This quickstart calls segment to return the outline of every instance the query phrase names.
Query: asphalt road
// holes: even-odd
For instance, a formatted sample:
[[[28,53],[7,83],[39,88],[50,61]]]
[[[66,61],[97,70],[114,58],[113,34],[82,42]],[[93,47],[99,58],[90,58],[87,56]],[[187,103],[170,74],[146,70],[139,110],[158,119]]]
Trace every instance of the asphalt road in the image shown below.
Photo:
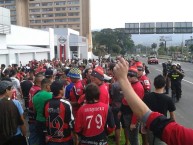
[[[182,82],[182,97],[180,101],[181,102],[176,103],[176,109],[175,113],[177,122],[189,128],[192,128],[193,130],[193,65],[192,63],[180,62],[181,66],[185,73],[185,76]],[[159,75],[157,74],[162,74],[162,62],[168,61],[166,60],[159,60],[159,64],[157,65],[151,64],[153,65],[148,65],[147,62],[147,58],[140,58],[141,61],[146,63],[149,68],[150,72],[149,77],[152,83],[155,76]],[[153,85],[152,87],[152,91],[154,89]],[[171,96],[171,94],[168,95]],[[171,93],[171,90],[170,91]]]

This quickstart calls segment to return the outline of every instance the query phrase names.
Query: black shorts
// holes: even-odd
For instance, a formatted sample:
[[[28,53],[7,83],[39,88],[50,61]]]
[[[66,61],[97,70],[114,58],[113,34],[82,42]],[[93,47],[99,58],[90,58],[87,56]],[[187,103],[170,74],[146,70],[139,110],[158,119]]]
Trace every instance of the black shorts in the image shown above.
[[[121,126],[120,124],[121,122],[121,118],[118,118],[118,113],[120,110],[120,108],[112,108],[112,110],[113,114],[116,127],[116,129],[120,129],[120,125]]]

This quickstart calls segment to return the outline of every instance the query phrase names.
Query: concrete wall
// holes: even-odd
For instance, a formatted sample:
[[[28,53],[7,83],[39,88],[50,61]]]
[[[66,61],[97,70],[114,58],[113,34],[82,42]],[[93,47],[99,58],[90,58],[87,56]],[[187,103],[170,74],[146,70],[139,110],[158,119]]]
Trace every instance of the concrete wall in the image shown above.
[[[30,45],[49,46],[49,33],[48,31],[44,31],[35,29],[28,28],[12,25],[11,26],[11,34],[7,35],[7,45]]]
[[[6,54],[0,54],[0,64],[4,64],[9,65],[7,63],[8,59],[8,55]]]
[[[6,49],[7,48],[6,41],[6,35],[4,34],[0,34],[0,49]]]

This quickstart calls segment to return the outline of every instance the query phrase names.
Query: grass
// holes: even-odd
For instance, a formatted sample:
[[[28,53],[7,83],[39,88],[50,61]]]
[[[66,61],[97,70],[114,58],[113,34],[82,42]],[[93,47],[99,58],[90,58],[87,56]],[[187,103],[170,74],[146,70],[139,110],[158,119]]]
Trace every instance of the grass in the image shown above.
[[[115,145],[114,133],[112,134],[108,137],[108,144],[111,145]],[[121,133],[120,145],[125,145],[125,141],[124,132],[122,128]],[[139,136],[140,144],[142,144],[141,136],[139,133]]]

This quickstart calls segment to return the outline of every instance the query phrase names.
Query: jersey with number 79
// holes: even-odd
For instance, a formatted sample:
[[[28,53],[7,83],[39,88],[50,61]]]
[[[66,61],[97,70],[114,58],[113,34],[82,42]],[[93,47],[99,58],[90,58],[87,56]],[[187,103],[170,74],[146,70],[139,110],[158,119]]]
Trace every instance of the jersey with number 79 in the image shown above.
[[[101,102],[97,102],[97,103],[90,104],[86,104],[84,105],[78,110],[75,122],[75,132],[77,132],[80,136],[81,134],[81,143],[84,144],[95,144],[96,142],[99,143],[105,144],[106,141],[107,143],[107,134],[109,134],[114,131],[115,125],[114,120],[112,112],[109,108],[108,105]]]

